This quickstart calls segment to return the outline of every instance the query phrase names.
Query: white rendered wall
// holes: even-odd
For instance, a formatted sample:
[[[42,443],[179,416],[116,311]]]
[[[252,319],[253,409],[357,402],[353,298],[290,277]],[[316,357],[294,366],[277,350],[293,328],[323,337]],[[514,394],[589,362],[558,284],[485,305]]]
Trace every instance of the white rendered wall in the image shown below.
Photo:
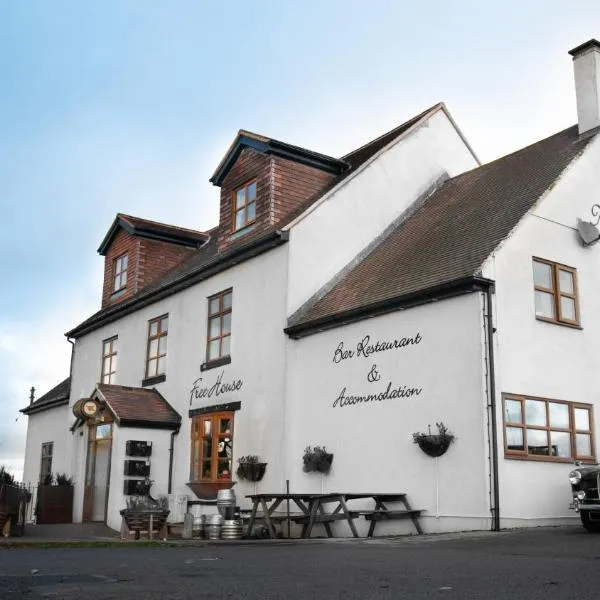
[[[64,405],[28,416],[28,428],[27,432],[23,482],[27,484],[38,484],[41,462],[41,448],[43,443],[53,442],[52,473],[70,473],[69,450],[68,445],[70,434],[65,425],[69,407]]]
[[[145,361],[149,319],[169,313],[169,324],[166,381],[155,386],[182,417],[181,429],[175,440],[172,493],[194,495],[188,486],[190,463],[190,409],[240,401],[241,409],[234,416],[234,470],[238,456],[256,454],[269,461],[266,476],[259,485],[267,489],[281,489],[283,484],[281,456],[285,362],[285,337],[283,330],[286,324],[285,304],[287,244],[247,261],[177,294],[138,311],[76,340],[73,369],[71,405],[79,398],[89,396],[100,378],[102,340],[118,335],[118,353],[117,384],[139,387],[144,377]],[[207,297],[233,287],[231,364],[201,373],[200,366],[206,359]],[[242,387],[237,391],[201,399],[190,397],[195,381],[197,388],[213,385],[221,373],[223,383],[242,380]],[[109,525],[114,526],[119,517],[118,512],[123,506],[121,471],[112,470],[111,479],[111,497],[109,503]],[[77,447],[73,449],[73,469],[80,477],[85,469],[85,437],[76,436]],[[124,430],[128,439],[139,439],[134,428],[117,431],[118,444],[114,458],[119,462]],[[254,491],[254,484],[238,483],[235,488],[238,497]],[[76,515],[81,519],[82,490],[76,489]],[[156,489],[166,488],[167,480],[155,478],[153,469],[152,477],[156,482]],[[171,432],[160,432],[166,441]]]
[[[414,202],[426,192],[446,173],[451,177],[478,166],[474,157],[443,110],[439,110],[425,122],[407,134],[362,170],[351,176],[321,202],[309,210],[309,214],[290,227],[288,314],[291,314],[349,263]]]
[[[597,441],[600,433],[600,389],[597,382],[600,369],[600,322],[597,317],[600,311],[600,244],[583,248],[576,231],[577,219],[592,220],[590,209],[594,203],[600,202],[600,146],[596,140],[566,171],[561,179],[486,264],[484,275],[496,280],[496,367],[498,404],[501,510],[502,526],[557,523],[578,517],[567,508],[571,498],[568,472],[574,468],[572,464],[525,461],[504,458],[501,398],[501,393],[511,393],[593,404],[595,409],[595,432]],[[582,330],[536,320],[535,316],[532,257],[538,257],[577,268]]]
[[[337,491],[407,493],[413,507],[427,511],[421,520],[427,532],[489,528],[488,470],[482,338],[481,294],[471,294],[382,316],[289,342],[287,397],[287,449],[286,474],[293,492]],[[447,453],[438,459],[428,457],[413,442],[412,433],[427,431],[428,423],[436,433],[435,423],[441,421],[458,437]],[[335,351],[343,341],[344,349],[356,351],[357,344],[368,334],[371,342],[414,337],[418,334],[422,338],[418,344],[334,362]],[[348,395],[380,393],[390,380],[393,388],[403,385],[423,389],[419,395],[344,406],[332,406],[345,386]],[[331,473],[323,478],[318,474],[302,472],[302,454],[307,445],[324,445],[334,456]],[[409,520],[378,524],[379,533],[415,532]],[[349,535],[346,524],[337,524],[337,535]],[[371,383],[368,376],[376,371],[380,379]],[[366,534],[367,524],[360,518],[357,523]]]

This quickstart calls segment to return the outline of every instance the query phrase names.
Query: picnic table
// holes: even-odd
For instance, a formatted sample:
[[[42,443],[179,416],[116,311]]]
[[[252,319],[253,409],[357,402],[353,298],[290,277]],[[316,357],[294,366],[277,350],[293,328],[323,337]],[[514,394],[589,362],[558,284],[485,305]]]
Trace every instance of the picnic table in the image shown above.
[[[346,521],[354,538],[359,537],[354,520],[361,516],[370,521],[368,537],[372,537],[377,521],[410,517],[418,533],[422,533],[418,519],[421,511],[412,509],[404,493],[359,493],[332,492],[320,494],[294,493],[260,493],[246,496],[252,501],[252,508],[245,534],[250,535],[252,528],[257,520],[263,520],[271,538],[276,537],[274,523],[292,521],[302,526],[301,538],[309,538],[315,524],[323,524],[328,537],[333,537],[331,522]],[[370,510],[349,510],[348,501],[372,499],[376,505]],[[286,509],[292,503],[299,511],[276,512],[283,502],[286,502]],[[388,503],[401,502],[405,505],[403,510],[393,510],[389,508]]]

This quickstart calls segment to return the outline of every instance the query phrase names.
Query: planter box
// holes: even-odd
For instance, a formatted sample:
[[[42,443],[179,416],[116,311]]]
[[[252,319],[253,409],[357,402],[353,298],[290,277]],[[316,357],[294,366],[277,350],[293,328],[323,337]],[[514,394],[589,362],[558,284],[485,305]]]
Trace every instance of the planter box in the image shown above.
[[[40,486],[38,491],[37,518],[37,523],[44,524],[72,523],[73,503],[73,486]]]
[[[147,531],[150,538],[154,532],[159,533],[164,530],[165,531],[168,516],[171,511],[143,511],[123,509],[120,513],[128,529],[135,532],[135,539],[139,539],[141,531]],[[123,530],[122,535],[123,538]]]

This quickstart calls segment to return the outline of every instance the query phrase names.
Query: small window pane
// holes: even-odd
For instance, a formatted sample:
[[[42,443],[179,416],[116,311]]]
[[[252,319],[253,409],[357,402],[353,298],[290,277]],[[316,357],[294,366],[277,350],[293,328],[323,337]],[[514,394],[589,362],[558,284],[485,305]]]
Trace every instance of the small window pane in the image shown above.
[[[208,419],[203,421],[203,432],[204,436],[210,436],[211,434],[212,426],[212,422]]]
[[[587,434],[581,434],[577,433],[576,436],[576,450],[578,456],[592,456],[591,440],[591,436]]]
[[[236,213],[236,218],[235,229],[239,229],[243,227],[245,223],[245,211],[246,210],[242,209],[240,211]]]
[[[203,461],[202,472],[202,479],[211,479],[211,461],[209,460],[207,461]]]
[[[103,362],[103,374],[105,375],[109,373],[110,371],[110,364],[109,360],[105,359]]]
[[[116,353],[118,344],[118,338],[117,340],[116,338],[111,341],[111,349],[113,353]]]
[[[533,264],[534,282],[536,286],[544,287],[548,289],[554,289],[553,283],[552,272],[552,268],[550,265],[536,261],[534,261]]]
[[[160,322],[161,330],[162,333],[164,333],[168,332],[168,315],[167,317],[163,317]]]
[[[117,369],[117,356],[116,354],[112,356],[111,369],[112,372],[115,372]]]
[[[588,409],[574,408],[575,420],[575,426],[576,430],[585,431],[590,431],[590,426],[589,413]]]
[[[551,443],[551,455],[559,457],[571,457],[571,440],[569,432],[562,432],[550,431]]]
[[[219,433],[223,434],[226,433],[230,433],[231,425],[231,419],[227,418],[222,418],[224,419],[220,419]]]
[[[220,341],[218,338],[217,340],[211,341],[208,346],[208,360],[219,358],[220,354],[219,355]]]
[[[527,429],[527,449],[529,454],[549,456],[548,439],[547,432],[545,431],[531,429]]]
[[[505,400],[505,421],[515,423],[523,423],[522,414],[521,402],[517,400]]]
[[[567,429],[569,428],[569,410],[568,405],[550,402],[549,404],[550,422],[550,427],[555,427]]]
[[[569,320],[574,321],[576,320],[575,305],[575,300],[567,297],[561,296],[560,300],[561,306],[561,318]]]
[[[210,320],[210,324],[209,335],[210,338],[215,338],[220,336],[220,328],[221,318],[217,317]]]
[[[506,427],[507,448],[510,450],[519,450],[523,451],[525,449],[524,444],[523,435],[523,431],[521,428],[511,427]]]
[[[244,206],[245,202],[245,188],[242,188],[237,191],[236,196],[236,209],[238,209]]]
[[[158,353],[161,355],[165,355],[167,352],[167,342],[168,336],[161,336],[163,337],[159,338]]]
[[[221,355],[224,356],[229,356],[230,354],[230,342],[231,336],[227,336],[222,338],[222,342]]]
[[[219,312],[219,299],[218,297],[210,300],[209,305],[209,315],[213,315]]]
[[[158,322],[156,321],[154,321],[150,323],[150,331],[149,335],[152,336],[156,336],[158,331]]]
[[[535,290],[535,308],[536,316],[540,316],[553,319],[555,318],[554,301],[554,297],[552,294]]]
[[[231,308],[232,304],[232,292],[229,292],[223,296],[223,309],[226,309]]]
[[[248,197],[248,203],[252,202],[255,200],[256,196],[256,182],[254,182],[249,185],[247,189]]]
[[[229,479],[231,471],[231,461],[227,460],[223,460],[218,462],[217,478],[222,479]]]
[[[114,279],[114,290],[118,290],[120,287],[120,277],[118,274]]]
[[[526,418],[526,424],[531,425],[546,426],[546,403],[543,401],[531,400],[527,399],[525,402]]]
[[[121,284],[123,288],[126,284],[127,280],[127,273],[128,272],[124,271],[121,276]]]
[[[256,204],[253,202],[247,206],[247,221],[250,222],[255,220],[256,214]]]
[[[162,357],[158,359],[157,368],[157,374],[162,374],[166,373],[166,357]]]
[[[152,377],[156,375],[157,373],[157,361],[158,360],[154,359],[148,362],[148,370],[147,375],[148,377]]]
[[[103,354],[106,355],[110,353],[111,346],[111,342],[109,341],[103,343]]]
[[[223,335],[232,333],[231,332],[231,313],[228,313],[222,317],[222,333]]]
[[[560,291],[563,293],[574,294],[574,286],[573,275],[571,272],[563,270],[559,270],[559,277]]]
[[[202,450],[204,459],[208,459],[212,457],[212,442],[211,438],[204,438],[203,443]]]
[[[98,425],[96,428],[96,439],[98,439],[107,438],[111,436],[111,425],[109,424],[104,424],[102,425]]]
[[[149,348],[149,357],[153,357],[157,356],[158,344],[158,339],[154,339],[150,341]]]
[[[126,255],[122,257],[121,265],[121,269],[124,270],[126,270],[127,269],[128,259],[127,255]]]

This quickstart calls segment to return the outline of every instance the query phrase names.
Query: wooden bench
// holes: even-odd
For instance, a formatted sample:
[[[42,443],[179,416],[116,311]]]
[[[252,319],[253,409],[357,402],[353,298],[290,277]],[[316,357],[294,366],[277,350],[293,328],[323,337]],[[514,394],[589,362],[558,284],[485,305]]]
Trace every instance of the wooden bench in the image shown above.
[[[347,520],[348,517],[342,513],[327,513],[323,514],[318,514],[313,517],[313,523],[327,523],[336,521],[341,520]],[[309,523],[310,519],[310,515],[301,515],[295,517],[292,519],[295,523],[304,525]],[[359,511],[349,511],[349,516],[351,519],[355,519],[359,517]]]
[[[420,515],[423,511],[418,510],[409,510],[385,510],[361,511],[361,515],[368,521],[372,521],[368,533],[368,537],[372,537],[374,533],[376,523],[380,521],[395,519],[410,518],[413,522],[418,533],[418,534],[422,534],[422,530],[417,520]]]

